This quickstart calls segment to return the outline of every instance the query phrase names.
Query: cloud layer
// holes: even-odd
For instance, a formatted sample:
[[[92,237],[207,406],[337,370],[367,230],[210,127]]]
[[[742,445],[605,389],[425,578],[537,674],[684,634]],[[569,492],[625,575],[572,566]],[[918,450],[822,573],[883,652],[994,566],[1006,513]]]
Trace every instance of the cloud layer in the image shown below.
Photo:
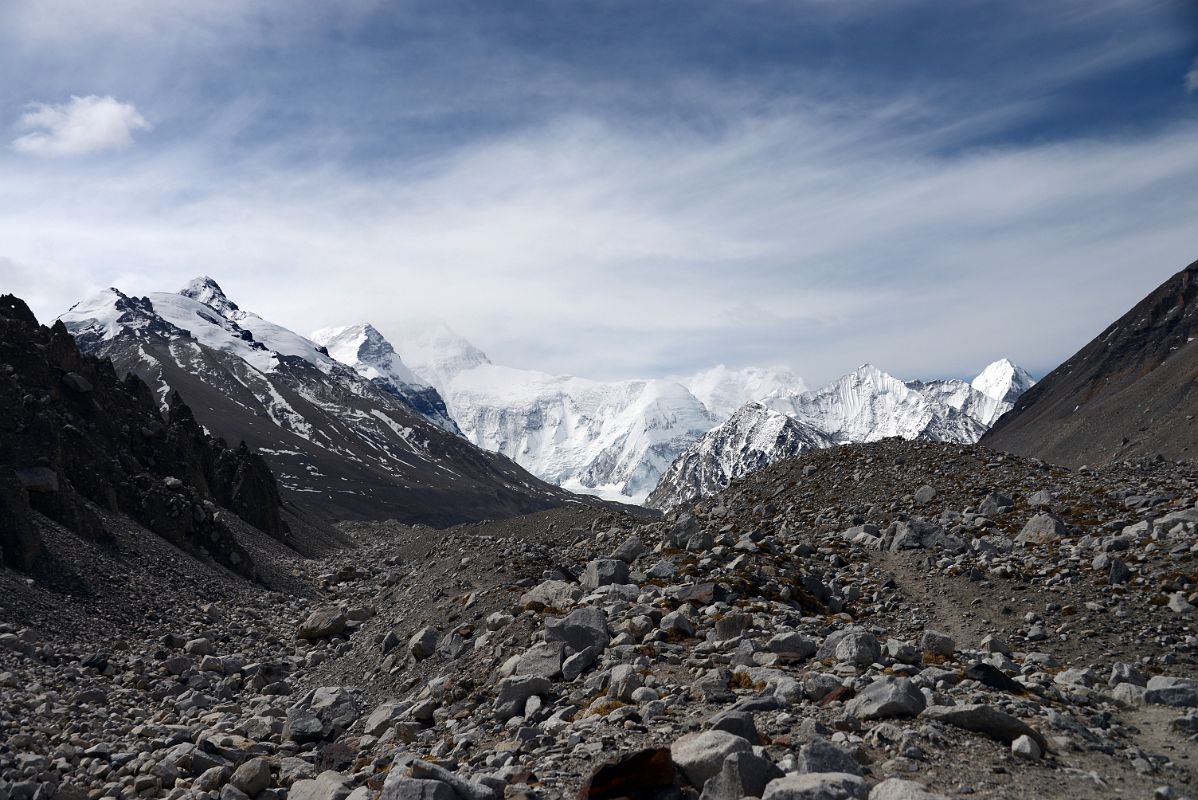
[[[936,3],[690,3],[536,4],[521,12],[489,2],[302,4],[303,13],[282,14],[274,3],[166,4],[170,10],[123,0],[125,27],[94,3],[75,3],[78,15],[48,13],[43,4],[17,1],[0,9],[0,72],[25,78],[0,86],[0,108],[19,120],[31,100],[70,96],[134,98],[156,130],[124,154],[53,160],[0,153],[0,285],[30,297],[39,316],[50,319],[87,291],[112,284],[134,293],[176,288],[197,274],[212,274],[239,304],[299,330],[369,320],[385,333],[413,315],[442,316],[501,363],[604,378],[682,374],[710,364],[785,364],[816,385],[869,360],[903,377],[968,376],[1001,355],[1041,373],[1061,361],[1152,288],[1195,257],[1192,221],[1198,217],[1198,114],[1177,77],[1193,57],[1165,2],[963,4],[949,15]]]
[[[19,153],[30,156],[52,158],[83,156],[93,153],[126,148],[133,142],[133,132],[150,130],[150,125],[131,103],[121,102],[110,96],[89,95],[84,97],[73,96],[67,103],[55,105],[37,103],[20,117],[16,128],[29,131],[13,140],[12,147]]]

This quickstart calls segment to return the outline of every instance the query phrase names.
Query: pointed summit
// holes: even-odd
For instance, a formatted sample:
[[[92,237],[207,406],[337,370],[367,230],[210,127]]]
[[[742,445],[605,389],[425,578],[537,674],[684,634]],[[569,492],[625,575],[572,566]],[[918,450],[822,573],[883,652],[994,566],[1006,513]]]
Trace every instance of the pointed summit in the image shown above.
[[[419,413],[445,430],[458,435],[460,431],[446,409],[444,401],[435,388],[428,385],[409,368],[382,333],[369,322],[353,325],[327,328],[315,331],[308,336],[312,341],[324,346],[331,357],[355,370],[358,374],[406,403]]]
[[[229,300],[217,282],[209,276],[205,275],[194,279],[181,289],[178,294],[209,306],[230,320],[236,320],[244,317],[246,313],[241,311],[237,304]]]
[[[1000,403],[1012,404],[1028,389],[1036,383],[1030,373],[1003,357],[987,366],[971,383],[972,388]]]

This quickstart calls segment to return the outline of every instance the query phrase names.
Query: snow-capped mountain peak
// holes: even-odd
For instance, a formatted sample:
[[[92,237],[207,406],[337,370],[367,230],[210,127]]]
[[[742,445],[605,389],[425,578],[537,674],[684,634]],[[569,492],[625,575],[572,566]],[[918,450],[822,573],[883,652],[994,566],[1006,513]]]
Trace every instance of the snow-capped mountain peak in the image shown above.
[[[779,460],[796,457],[808,451],[830,447],[835,444],[831,438],[799,421],[759,403],[750,402],[740,408],[725,422],[707,433],[679,456],[668,469],[648,499],[647,505],[663,509],[724,489],[733,480],[753,472]]]
[[[445,396],[449,385],[460,373],[491,362],[485,353],[457,333],[441,320],[409,321],[392,332],[392,343],[406,365],[427,384],[434,386]]]
[[[1028,372],[1005,358],[1003,358],[987,366],[970,384],[974,389],[1002,403],[1013,404],[1017,398],[1037,383]]]
[[[541,483],[509,461],[480,450],[430,423],[414,397],[400,397],[329,356],[323,348],[294,332],[237,307],[211,279],[197,279],[179,293],[154,293],[139,299],[110,288],[74,305],[61,319],[83,350],[112,359],[118,370],[139,374],[164,406],[172,391],[187,398],[198,420],[217,436],[258,449],[269,462],[282,488],[329,510],[354,516],[383,514],[408,520],[446,524],[570,502],[565,493]],[[389,349],[381,337],[371,337],[375,351]],[[440,405],[440,424],[455,431]],[[423,385],[413,388],[437,398],[435,390]]]
[[[247,312],[242,311],[237,304],[229,300],[217,282],[207,275],[195,278],[179,291],[178,294],[195,300],[216,310],[227,319],[236,321],[247,316]]]
[[[355,370],[358,374],[405,402],[424,416],[449,432],[460,433],[459,428],[451,418],[443,400],[435,388],[431,387],[406,366],[389,341],[370,322],[354,325],[321,329],[309,335],[312,341],[325,347],[331,357]]]

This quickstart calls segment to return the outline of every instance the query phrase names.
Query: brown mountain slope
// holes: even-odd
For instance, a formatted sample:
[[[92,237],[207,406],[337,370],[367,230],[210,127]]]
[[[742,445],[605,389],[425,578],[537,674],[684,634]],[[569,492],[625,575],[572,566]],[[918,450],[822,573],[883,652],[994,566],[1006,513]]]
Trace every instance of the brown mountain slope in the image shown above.
[[[1198,343],[1198,261],[1173,276],[1019,399],[1013,410],[1001,418],[981,442],[985,446],[1072,466],[1107,463],[1117,459],[1159,454],[1170,459],[1194,459],[1198,454]]]

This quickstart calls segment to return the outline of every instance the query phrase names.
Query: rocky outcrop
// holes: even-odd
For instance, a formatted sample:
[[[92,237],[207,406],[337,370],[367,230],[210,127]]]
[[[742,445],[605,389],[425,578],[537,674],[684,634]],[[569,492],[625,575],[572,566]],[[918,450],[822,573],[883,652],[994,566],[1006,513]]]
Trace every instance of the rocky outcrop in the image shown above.
[[[1113,460],[1161,455],[1170,459],[1194,459],[1198,452],[1198,343],[1198,261],[1173,276],[1019,398],[1012,410],[1002,417],[981,441],[989,447],[1074,467],[1109,463]]]
[[[64,325],[40,326],[23,301],[6,294],[0,298],[0,514],[5,520],[0,541],[6,563],[25,570],[35,567],[39,548],[31,511],[37,511],[92,542],[110,538],[98,510],[124,513],[167,540],[191,552],[208,555],[245,576],[255,574],[248,554],[219,518],[225,508],[274,537],[286,541],[288,534],[273,477],[260,457],[207,435],[177,394],[171,397],[165,420],[149,387],[135,376],[118,377],[109,361],[82,355]]]

